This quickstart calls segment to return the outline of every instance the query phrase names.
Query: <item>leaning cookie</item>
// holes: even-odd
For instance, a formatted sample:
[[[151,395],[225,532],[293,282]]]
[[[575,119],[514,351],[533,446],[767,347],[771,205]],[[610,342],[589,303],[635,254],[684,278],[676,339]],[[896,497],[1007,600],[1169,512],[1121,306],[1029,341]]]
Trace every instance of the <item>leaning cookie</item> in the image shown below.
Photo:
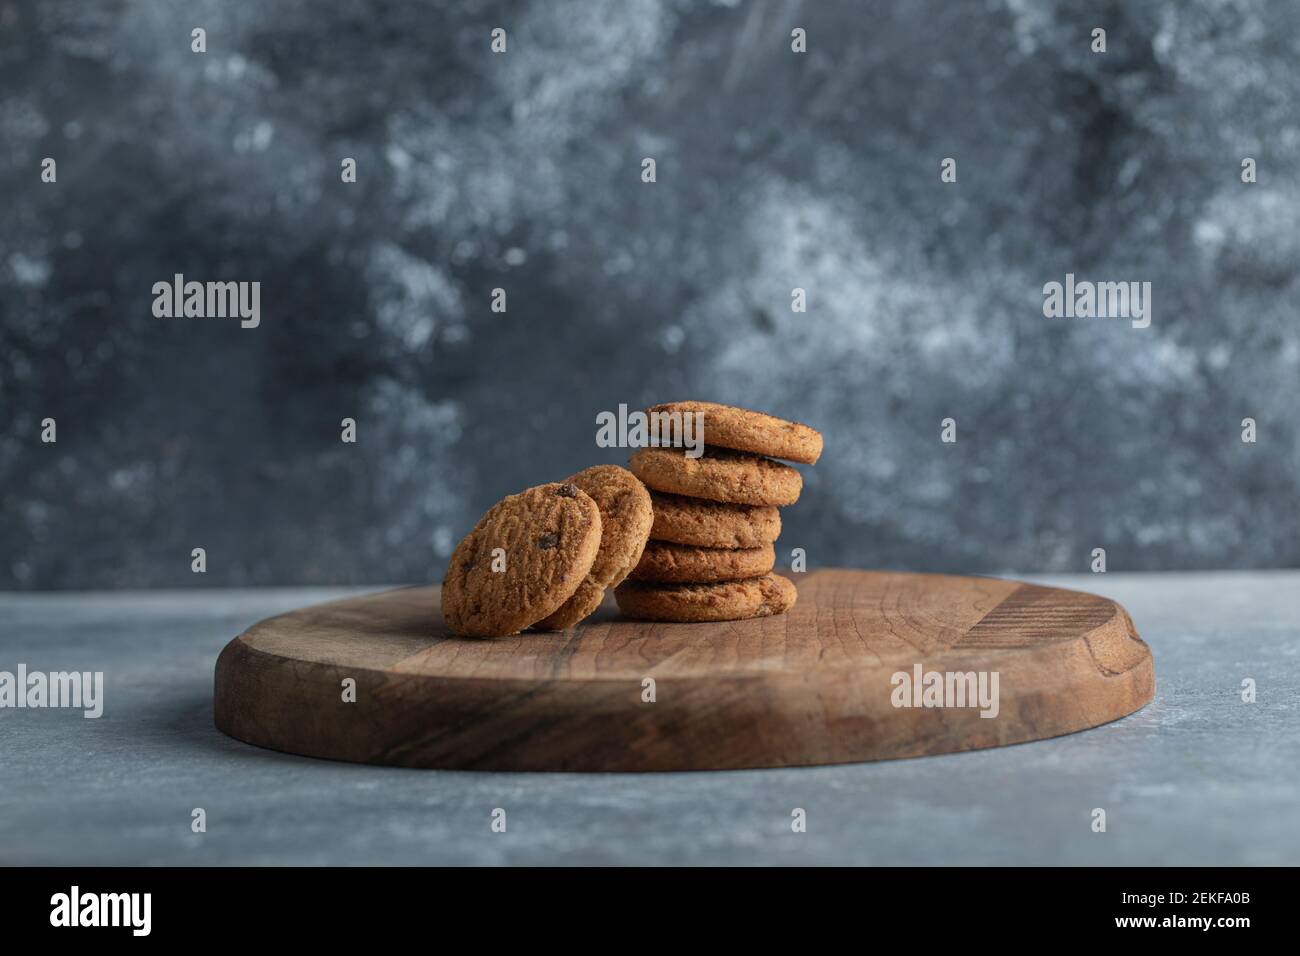
[[[821,434],[809,426],[746,409],[710,402],[685,401],[660,404],[648,409],[648,415],[689,413],[702,414],[704,443],[760,455],[810,464],[816,463],[822,451],[823,441]]]
[[[455,549],[443,580],[441,595],[443,617],[456,635],[485,637],[511,635],[556,612],[578,589],[596,559],[601,539],[601,516],[596,502],[572,483],[555,483],[535,487],[508,497],[494,505]]]
[[[746,580],[708,584],[653,584],[627,582],[616,589],[615,594],[620,610],[629,617],[656,621],[688,623],[747,619],[781,614],[794,606],[798,595],[794,584],[786,578],[772,574]]]
[[[651,540],[638,564],[630,576],[630,580],[661,583],[704,583],[739,580],[761,576],[772,570],[775,562],[774,548],[770,543],[750,549],[705,548]]]
[[[701,456],[690,459],[681,449],[646,447],[637,450],[629,460],[629,469],[649,487],[657,491],[737,504],[781,506],[792,505],[798,500],[802,486],[802,477],[794,468],[762,457],[716,448],[706,448]]]
[[[575,625],[599,608],[607,588],[620,584],[637,565],[648,540],[653,520],[653,511],[649,493],[641,482],[627,470],[612,464],[589,468],[570,477],[567,482],[578,487],[595,501],[601,516],[601,541],[596,559],[576,592],[555,612],[534,625],[539,630],[562,630]]]
[[[651,494],[654,516],[650,538],[675,543],[715,548],[754,548],[773,543],[780,535],[781,525],[779,510],[774,506],[730,504],[657,492]]]

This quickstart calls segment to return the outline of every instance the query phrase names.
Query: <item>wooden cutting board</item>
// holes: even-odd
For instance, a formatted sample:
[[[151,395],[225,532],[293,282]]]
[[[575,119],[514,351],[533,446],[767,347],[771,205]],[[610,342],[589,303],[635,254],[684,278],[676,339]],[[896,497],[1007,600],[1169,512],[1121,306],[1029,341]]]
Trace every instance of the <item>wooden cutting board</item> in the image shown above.
[[[1098,596],[998,579],[826,569],[796,576],[799,603],[785,616],[714,624],[665,624],[622,619],[610,596],[599,613],[571,631],[467,640],[450,635],[440,615],[438,587],[406,588],[314,606],[263,621],[229,643],[217,660],[214,720],[224,733],[259,746],[320,757],[403,766],[500,770],[641,771],[789,766],[896,758],[997,746],[1066,734],[1115,720],[1139,709],[1154,696],[1153,658],[1122,606]],[[991,702],[992,672],[998,674],[997,715],[987,717],[956,694],[971,685],[944,675],[981,674]],[[948,706],[924,706],[929,672],[938,672],[949,696],[929,695]],[[355,680],[355,702],[344,701],[344,680]]]

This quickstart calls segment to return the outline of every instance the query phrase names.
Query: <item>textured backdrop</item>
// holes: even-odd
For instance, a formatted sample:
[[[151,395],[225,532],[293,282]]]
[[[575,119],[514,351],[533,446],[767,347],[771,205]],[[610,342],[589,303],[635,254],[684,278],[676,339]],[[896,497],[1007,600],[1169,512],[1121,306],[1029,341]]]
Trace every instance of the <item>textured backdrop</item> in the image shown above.
[[[594,446],[597,412],[690,396],[748,405],[815,424],[828,440],[779,545],[807,549],[809,563],[974,571],[1087,569],[1093,547],[1106,547],[1109,569],[1300,566],[1300,324],[1296,277],[1300,256],[1300,4],[1277,2],[704,3],[685,0],[484,2],[0,2],[0,588],[416,581],[438,576],[454,543],[497,496],[626,454]],[[154,318],[151,285],[178,272],[191,279],[262,282],[262,325],[245,331],[233,320]],[[1065,276],[1153,283],[1153,322],[1044,318],[1042,285]],[[190,573],[191,548],[207,549],[208,574]],[[344,416],[358,420],[357,444],[339,441]],[[507,30],[507,53],[489,51],[492,28]],[[357,183],[341,183],[342,158],[357,159]],[[957,159],[957,183],[939,181],[943,158]],[[807,30],[808,53],[791,52],[792,28]],[[1258,183],[1242,183],[1242,158],[1257,160]],[[1244,417],[1258,421],[1258,443],[1241,442]],[[940,441],[940,421],[955,418],[958,442]],[[657,183],[641,182],[642,158],[656,159]],[[791,311],[792,288],[807,290],[807,313]],[[57,420],[57,443],[41,442],[42,419]],[[491,312],[492,289],[507,289],[507,312]],[[57,182],[41,182],[43,158],[57,159]],[[1107,52],[1089,49],[1096,26],[1107,29]],[[191,51],[193,28],[207,30],[207,52]]]

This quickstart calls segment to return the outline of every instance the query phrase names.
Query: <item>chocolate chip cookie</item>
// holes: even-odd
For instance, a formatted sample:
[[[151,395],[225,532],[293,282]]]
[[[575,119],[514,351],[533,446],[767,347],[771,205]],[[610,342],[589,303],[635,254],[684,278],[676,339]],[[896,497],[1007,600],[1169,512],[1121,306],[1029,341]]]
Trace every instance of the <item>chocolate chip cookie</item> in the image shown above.
[[[772,570],[775,562],[774,548],[770,543],[751,549],[702,548],[694,546],[651,540],[645,549],[640,561],[630,575],[630,580],[661,583],[706,583],[737,580],[761,576]]]
[[[595,501],[601,515],[601,539],[596,559],[575,593],[555,612],[533,626],[542,630],[562,630],[573,626],[594,612],[601,604],[606,589],[620,584],[637,565],[649,537],[653,516],[650,494],[641,481],[624,468],[612,465],[590,467],[568,478],[566,482],[575,485]]]
[[[794,606],[798,595],[794,584],[786,578],[771,573],[760,577],[745,580],[708,584],[651,584],[629,581],[617,588],[615,594],[620,610],[630,617],[669,622],[695,622],[737,620],[781,614]]]
[[[774,506],[728,504],[652,491],[651,497],[654,515],[651,537],[658,540],[714,548],[753,548],[774,542],[781,532],[780,511]]]
[[[556,612],[576,592],[596,560],[601,540],[601,516],[596,502],[573,483],[550,483],[505,498],[492,507],[455,549],[444,578],[441,595],[443,615],[451,629],[459,635],[480,637],[511,635]]]
[[[657,491],[738,504],[779,506],[792,505],[798,500],[802,485],[802,477],[794,468],[770,459],[719,448],[707,448],[699,458],[688,458],[681,449],[648,447],[639,449],[630,457],[629,468],[645,484]]]
[[[685,401],[660,404],[649,408],[647,413],[703,413],[703,439],[706,444],[808,464],[816,463],[822,451],[823,441],[821,434],[811,427],[750,410],[711,402]]]

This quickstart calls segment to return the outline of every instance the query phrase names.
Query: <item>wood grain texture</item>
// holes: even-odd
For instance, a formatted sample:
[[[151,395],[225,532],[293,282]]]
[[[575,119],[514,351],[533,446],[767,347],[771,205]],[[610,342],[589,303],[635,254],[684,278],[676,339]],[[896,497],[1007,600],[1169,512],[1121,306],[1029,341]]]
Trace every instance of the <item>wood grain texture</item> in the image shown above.
[[[800,601],[788,614],[748,621],[707,624],[662,624],[622,619],[611,602],[574,630],[490,639],[452,637],[441,617],[436,586],[402,589],[310,607],[263,621],[232,641],[217,659],[214,718],[221,731],[252,744],[300,754],[379,764],[493,770],[651,771],[807,765],[917,756],[1010,744],[1078,731],[1129,715],[1153,698],[1152,656],[1122,606],[1098,596],[998,579],[825,569],[797,577]],[[984,719],[975,708],[897,708],[891,701],[893,675],[920,663],[927,672],[999,672],[999,715]],[[343,703],[341,684],[349,676],[357,682],[357,702]],[[643,678],[655,679],[655,703],[642,702]]]

